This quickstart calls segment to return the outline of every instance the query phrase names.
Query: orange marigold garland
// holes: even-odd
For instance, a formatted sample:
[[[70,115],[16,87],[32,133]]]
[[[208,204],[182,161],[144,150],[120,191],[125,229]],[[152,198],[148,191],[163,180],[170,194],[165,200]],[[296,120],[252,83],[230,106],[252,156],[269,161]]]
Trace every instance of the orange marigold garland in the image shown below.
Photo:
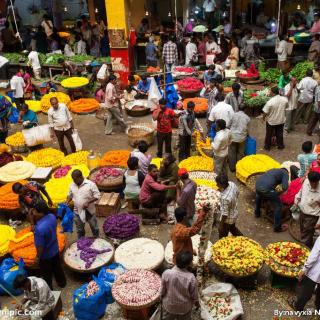
[[[18,200],[18,195],[16,194],[12,191],[12,187],[15,182],[11,182],[13,183],[8,183],[1,187],[0,188],[0,209],[5,210],[14,210],[19,208],[20,206]],[[25,180],[21,180],[20,183],[25,184],[28,182]]]
[[[101,160],[100,165],[102,166],[111,165],[118,166],[127,167],[127,162],[130,156],[130,151],[126,150],[112,150],[114,151],[109,151],[104,154]]]
[[[183,108],[186,109],[187,109],[187,103],[191,101],[195,103],[195,108],[194,112],[197,113],[202,113],[207,112],[208,108],[208,100],[204,98],[200,98],[198,97],[196,98],[189,98],[184,100],[183,103]]]
[[[75,113],[88,113],[96,111],[99,107],[99,102],[96,100],[92,98],[81,98],[70,103],[68,106],[71,111]]]

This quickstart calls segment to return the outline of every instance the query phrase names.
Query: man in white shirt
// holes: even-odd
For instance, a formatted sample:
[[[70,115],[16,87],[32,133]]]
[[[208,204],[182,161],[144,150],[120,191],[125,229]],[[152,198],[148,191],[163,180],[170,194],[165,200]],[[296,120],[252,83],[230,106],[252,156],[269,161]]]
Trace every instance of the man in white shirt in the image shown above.
[[[214,13],[216,5],[215,0],[205,0],[203,4],[203,8],[205,13],[205,16],[209,29],[213,27]]]
[[[24,92],[25,84],[24,80],[21,76],[17,75],[19,74],[18,72],[11,78],[10,83],[11,90],[13,91],[13,93],[14,98],[18,109],[20,109],[24,101],[23,96],[24,98]]]
[[[279,95],[279,91],[278,87],[272,87],[271,92],[273,96],[265,105],[263,109],[263,120],[266,120],[266,132],[264,150],[270,150],[272,138],[274,134],[276,137],[278,149],[283,149],[285,148],[283,140],[283,132],[285,120],[286,120],[285,115],[286,110],[288,106],[288,99],[285,97]]]
[[[319,34],[315,34],[313,37],[313,41],[309,48],[308,55],[308,60],[315,62],[317,62],[318,59],[320,55],[320,36]]]
[[[297,82],[296,78],[292,77],[290,81],[284,88],[284,95],[287,97],[288,101],[288,106],[286,110],[286,119],[285,126],[284,128],[287,133],[294,130],[294,121],[296,113],[298,102],[298,97]]]
[[[192,66],[193,64],[194,63],[198,61],[198,51],[197,46],[195,43],[195,39],[193,38],[191,38],[190,42],[187,44],[186,49],[186,65],[188,66]]]
[[[287,36],[285,35],[280,35],[279,37],[280,41],[277,44],[275,51],[278,57],[278,66],[280,69],[281,70],[286,70],[290,67],[287,57],[289,53],[289,49],[287,41]]]
[[[317,124],[320,120],[320,85],[318,85],[315,91],[314,106],[312,115],[307,127],[307,134],[310,136],[312,136],[314,130]]]
[[[57,98],[53,97],[50,101],[52,107],[48,111],[48,121],[51,131],[51,137],[53,140],[55,135],[57,137],[60,149],[66,156],[68,153],[64,143],[64,137],[66,137],[69,142],[72,153],[76,152],[76,149],[72,135],[74,127],[71,115],[66,105],[58,102]]]
[[[9,60],[6,58],[0,55],[0,78],[1,80],[5,80],[9,78],[8,74],[9,68]]]
[[[95,238],[99,238],[99,229],[95,213],[96,214],[95,203],[100,199],[101,195],[95,183],[89,180],[84,178],[80,170],[73,170],[72,175],[73,182],[69,188],[69,193],[67,199],[67,204],[70,204],[72,200],[74,204],[74,213],[75,211],[74,219],[77,231],[78,239],[85,236],[85,223],[88,222],[93,235]]]
[[[221,49],[218,44],[214,40],[212,36],[209,36],[208,40],[206,44],[206,49],[207,53],[211,53],[216,54],[216,55],[221,53]]]
[[[312,298],[314,292],[315,290],[315,308],[318,312],[320,309],[320,237],[318,237],[313,248],[312,249],[306,262],[305,263],[303,268],[300,272],[298,278],[300,284],[297,291],[297,296],[296,300],[289,300],[289,304],[294,310],[299,311],[303,311],[308,301]]]
[[[86,47],[86,43],[83,39],[81,35],[77,35],[76,38],[76,42],[74,47],[74,51],[76,55],[85,55],[87,54]]]
[[[307,124],[310,118],[312,110],[314,94],[315,94],[315,90],[317,86],[317,81],[312,78],[313,76],[313,71],[312,69],[308,69],[306,73],[306,77],[303,78],[299,83],[297,87],[297,88],[300,93],[300,95],[298,99],[298,105],[297,109],[295,122],[296,124],[300,122],[300,120],[303,120],[303,123]]]
[[[34,51],[31,51],[28,56],[28,61],[31,66],[33,70],[34,76],[37,80],[40,80],[41,78],[41,66],[40,64],[38,52]]]
[[[226,123],[226,127],[230,129],[231,121],[231,120],[234,114],[234,110],[233,110],[232,106],[224,102],[225,98],[223,94],[219,93],[218,93],[214,99],[218,102],[217,103],[211,110],[208,120],[212,123],[219,119],[223,119]]]
[[[228,149],[231,142],[231,135],[230,130],[226,128],[226,124],[225,120],[221,119],[217,119],[216,122],[216,130],[217,132],[215,137],[212,143],[213,152],[214,156],[214,171],[216,175],[226,175],[227,177],[227,171]]]

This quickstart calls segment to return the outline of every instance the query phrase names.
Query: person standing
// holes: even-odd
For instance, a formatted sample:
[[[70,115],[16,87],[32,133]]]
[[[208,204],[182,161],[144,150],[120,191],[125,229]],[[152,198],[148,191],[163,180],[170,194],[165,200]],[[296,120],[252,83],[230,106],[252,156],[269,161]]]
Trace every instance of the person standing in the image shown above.
[[[320,32],[320,18],[318,14],[314,14],[314,21],[312,26],[310,30],[310,33],[314,33],[315,34]]]
[[[186,46],[186,59],[185,63],[187,66],[191,66],[198,61],[198,51],[195,39],[192,37]]]
[[[30,210],[28,216],[34,228],[34,241],[37,253],[37,260],[38,260],[40,269],[43,275],[43,278],[51,289],[53,289],[52,282],[52,278],[54,277],[59,287],[64,288],[66,285],[66,278],[61,265],[57,235],[57,222],[56,218],[53,214],[49,213],[49,209],[44,202],[39,202],[34,205],[34,208]]]
[[[240,60],[239,53],[239,49],[238,47],[235,39],[232,39],[231,42],[231,49],[229,57],[228,57],[230,61],[230,66],[228,67],[232,70],[234,70],[238,68],[239,58]]]
[[[16,104],[18,109],[20,110],[22,105],[24,102],[24,92],[25,84],[24,79],[20,76],[19,71],[11,78],[10,83],[11,90],[13,91],[14,101]]]
[[[278,66],[280,70],[289,70],[287,69],[291,66],[290,65],[288,61],[289,47],[288,49],[287,36],[285,35],[280,35],[279,38],[280,41],[277,43],[275,51],[278,57]]]
[[[145,50],[147,66],[157,67],[158,65],[158,59],[157,57],[158,53],[158,49],[154,43],[154,38],[150,36],[148,44],[147,43],[146,48]]]
[[[46,34],[47,38],[49,38],[54,32],[53,28],[53,24],[51,20],[50,20],[48,15],[46,13],[43,17],[43,19],[41,23],[41,25],[43,28]]]
[[[39,59],[39,56],[37,51],[31,51],[28,55],[28,62],[31,66],[33,71],[34,76],[36,80],[40,80],[41,78],[41,67]]]
[[[309,171],[307,178],[303,183],[302,187],[296,196],[294,202],[296,206],[298,206],[301,212],[300,215],[300,222],[301,242],[307,246],[307,247],[312,248],[313,244],[313,236],[316,229],[320,229],[320,183],[319,185],[320,177],[320,173],[313,171]]]
[[[298,286],[297,295],[296,299],[289,300],[289,305],[296,311],[303,311],[307,303],[312,297],[315,291],[315,308],[318,312],[320,309],[320,237],[318,237],[305,263],[303,268],[300,272],[298,278],[300,285]]]
[[[300,95],[298,99],[298,104],[295,122],[296,124],[300,122],[300,120],[303,120],[303,123],[307,124],[310,118],[311,114],[314,96],[316,88],[318,85],[317,81],[312,78],[313,76],[313,71],[312,69],[308,69],[306,73],[306,75],[299,83],[297,87],[297,88],[300,93]]]
[[[166,99],[163,98],[159,100],[159,107],[153,111],[152,119],[157,122],[157,144],[158,146],[157,157],[162,158],[163,150],[163,144],[165,144],[165,153],[172,153],[171,143],[172,137],[172,124],[177,116],[174,111],[166,106],[167,102]]]
[[[231,172],[236,172],[236,163],[244,157],[245,155],[246,140],[249,135],[249,129],[248,129],[250,121],[250,117],[249,117],[240,109],[239,111],[234,113],[233,117],[232,117],[230,130],[231,134],[231,143],[228,150],[228,158],[229,168]]]
[[[287,108],[285,112],[286,116],[286,120],[284,130],[288,133],[294,130],[294,121],[295,119],[298,102],[298,97],[297,82],[296,78],[292,77],[289,84],[287,84],[284,88],[284,95],[286,96],[288,100],[288,104]]]
[[[75,211],[74,219],[77,231],[78,239],[85,236],[85,223],[88,222],[91,229],[92,233],[95,238],[99,238],[99,229],[95,213],[96,213],[95,203],[100,199],[101,195],[95,183],[89,180],[84,178],[82,172],[77,169],[72,172],[72,176],[73,182],[70,186],[68,196],[66,201],[68,205],[73,201],[74,205],[74,213]]]
[[[231,142],[231,134],[229,129],[227,129],[225,120],[221,119],[217,119],[219,120],[216,120],[216,132],[217,132],[212,143],[214,163],[214,171],[216,175],[220,175],[222,174],[227,175],[227,168],[228,152],[229,146]]]
[[[313,41],[309,48],[308,53],[308,60],[315,62],[317,62],[319,58],[320,54],[320,36],[319,34],[315,34],[313,37]]]
[[[298,161],[300,165],[300,168],[298,172],[298,177],[304,177],[305,175],[309,170],[311,166],[313,161],[317,160],[317,154],[315,153],[313,153],[313,145],[312,141],[304,141],[302,145],[302,149],[303,153],[299,154],[297,158]]]
[[[203,4],[203,8],[205,13],[205,17],[207,24],[210,30],[210,26],[212,28],[214,24],[214,15],[216,4],[215,0],[205,0]]]
[[[187,104],[187,109],[180,115],[179,124],[179,162],[189,157],[191,153],[191,148],[192,136],[195,130],[199,130],[203,139],[203,129],[201,125],[195,115],[194,111],[195,105],[193,101],[189,101]]]
[[[163,49],[162,55],[164,64],[167,72],[171,72],[173,66],[178,60],[178,52],[177,45],[173,42],[174,40],[173,36],[170,36],[169,40],[164,44]]]
[[[199,39],[198,40],[198,47],[197,45],[198,53],[198,61],[200,65],[205,65],[206,63],[206,42],[205,38],[201,38]]]
[[[76,152],[76,149],[72,135],[74,127],[72,117],[69,110],[65,104],[58,102],[57,98],[53,97],[50,101],[52,107],[48,111],[48,120],[51,131],[51,137],[53,140],[55,135],[57,137],[60,149],[66,156],[68,153],[64,143],[64,137],[66,137],[70,145],[72,153]]]
[[[287,231],[287,225],[281,225],[282,205],[281,201],[279,197],[279,193],[276,191],[276,187],[280,184],[284,193],[288,188],[289,179],[289,175],[288,171],[284,168],[279,169],[273,169],[269,170],[257,178],[256,185],[256,198],[255,217],[258,218],[261,216],[261,208],[262,200],[269,200],[272,204],[274,208],[274,232],[278,232]]]
[[[139,168],[145,177],[148,173],[148,167],[150,164],[152,159],[152,155],[151,154],[147,154],[147,152],[149,148],[148,144],[143,140],[142,140],[138,142],[137,148],[132,151],[130,156],[138,158],[139,162]]]
[[[316,126],[320,119],[320,87],[319,83],[315,90],[314,103],[313,111],[307,127],[307,134],[311,137]]]
[[[163,312],[162,313],[162,320],[172,320],[176,319],[191,320],[192,309],[194,305],[198,307],[200,306],[199,302],[197,281],[193,273],[189,272],[187,268],[191,266],[193,259],[193,253],[181,251],[177,256],[176,266],[171,269],[166,270],[162,275],[161,284],[161,292]]]
[[[86,55],[87,53],[86,49],[87,47],[86,43],[87,42],[83,41],[83,38],[81,34],[77,34],[75,38],[76,41],[74,47],[74,53],[77,55]]]
[[[286,121],[285,114],[288,104],[288,99],[285,97],[279,95],[279,91],[278,87],[272,87],[271,92],[273,96],[265,105],[263,109],[263,120],[266,120],[266,132],[264,148],[266,150],[271,150],[271,144],[274,133],[277,141],[278,149],[283,149],[285,148],[283,140],[283,132],[285,121]]]
[[[235,113],[236,112],[237,112],[244,109],[244,97],[243,92],[241,89],[241,85],[238,83],[233,83],[232,86],[232,92],[228,93],[225,98],[225,103],[231,105]]]
[[[120,97],[117,93],[116,88],[117,79],[115,75],[111,75],[109,78],[109,82],[106,87],[105,98],[105,106],[107,109],[109,114],[106,121],[105,132],[106,135],[112,135],[113,133],[113,118],[115,118],[125,132],[127,126],[122,117],[121,114],[119,107],[119,101]]]
[[[225,102],[225,98],[223,94],[220,92],[216,95],[215,99],[217,103],[211,110],[208,119],[211,124],[215,122],[219,119],[223,119],[225,121],[227,129],[228,128],[230,128],[232,117],[233,119],[234,112],[233,107]]]
[[[219,239],[229,236],[228,235],[230,231],[233,236],[241,236],[243,235],[240,231],[235,224],[238,217],[238,210],[237,205],[239,197],[239,190],[234,182],[228,181],[228,177],[224,175],[216,176],[216,181],[219,191],[221,192],[220,197],[220,221],[218,229],[219,233]]]

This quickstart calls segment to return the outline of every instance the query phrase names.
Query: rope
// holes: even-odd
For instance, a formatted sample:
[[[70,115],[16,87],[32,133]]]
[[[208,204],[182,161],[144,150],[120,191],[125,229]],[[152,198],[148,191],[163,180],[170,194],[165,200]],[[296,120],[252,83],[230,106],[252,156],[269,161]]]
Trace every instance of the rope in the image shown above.
[[[12,9],[13,17],[15,25],[17,31],[17,35],[22,45],[22,39],[19,32],[17,23],[16,19],[15,12],[12,0],[10,0],[11,5]]]
[[[0,288],[4,291],[12,298],[19,304],[21,303],[21,301],[11,294],[11,292],[7,290],[4,286],[0,284]]]

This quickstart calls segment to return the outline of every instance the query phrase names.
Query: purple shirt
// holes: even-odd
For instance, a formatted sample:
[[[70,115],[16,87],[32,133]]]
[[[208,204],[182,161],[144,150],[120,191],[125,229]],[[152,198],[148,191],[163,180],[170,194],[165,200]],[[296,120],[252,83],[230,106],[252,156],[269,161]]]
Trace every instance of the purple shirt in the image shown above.
[[[195,198],[197,190],[197,184],[193,181],[190,178],[184,185],[182,189],[180,197],[178,200],[178,205],[183,208],[187,211],[187,217],[190,218],[194,216],[195,212]]]
[[[131,157],[135,157],[139,159],[139,168],[144,175],[146,176],[148,173],[148,167],[152,159],[152,156],[150,155],[146,155],[138,150],[139,149],[136,149],[131,152]]]

